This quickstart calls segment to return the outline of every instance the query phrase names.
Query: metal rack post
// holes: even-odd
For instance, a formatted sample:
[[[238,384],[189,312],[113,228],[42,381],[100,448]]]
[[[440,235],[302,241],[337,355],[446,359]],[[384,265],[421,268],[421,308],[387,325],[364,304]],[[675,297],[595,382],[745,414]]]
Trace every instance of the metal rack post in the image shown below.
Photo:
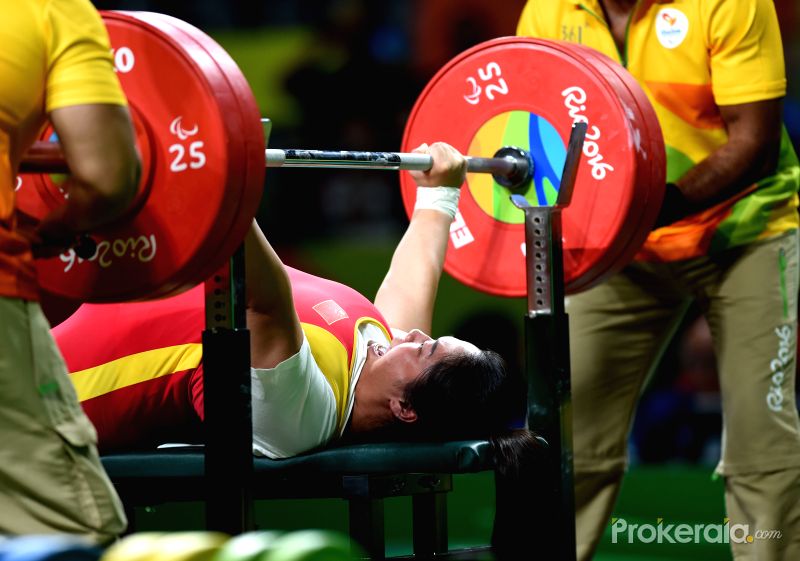
[[[561,213],[571,200],[586,131],[586,123],[575,123],[572,128],[558,196],[555,206],[533,206],[520,194],[511,195],[512,202],[525,213],[526,270],[527,280],[527,312],[525,316],[525,373],[527,384],[527,426],[545,438],[549,446],[546,453],[517,476],[498,475],[496,479],[497,509],[493,544],[500,560],[515,559],[523,552],[531,559],[575,561],[576,555],[571,400],[568,319],[564,305],[565,297]],[[531,535],[543,536],[532,550]]]
[[[205,445],[206,529],[234,535],[254,529],[252,485],[253,474],[250,364],[250,342],[245,313],[244,249],[240,247],[225,266],[205,283],[206,328],[202,336],[204,373]]]

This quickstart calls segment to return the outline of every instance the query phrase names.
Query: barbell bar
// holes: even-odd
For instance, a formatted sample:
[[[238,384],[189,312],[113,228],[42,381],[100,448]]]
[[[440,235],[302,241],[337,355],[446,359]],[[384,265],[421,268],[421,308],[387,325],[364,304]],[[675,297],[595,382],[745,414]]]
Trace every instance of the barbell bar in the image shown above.
[[[591,49],[556,41],[514,37],[500,38],[476,45],[451,60],[429,81],[411,110],[399,152],[356,152],[270,149],[266,145],[261,113],[249,85],[234,61],[212,38],[189,24],[166,15],[147,12],[103,12],[119,77],[130,106],[144,169],[140,192],[141,207],[123,223],[96,233],[98,249],[88,260],[71,250],[56,258],[36,261],[43,290],[66,299],[100,302],[149,299],[177,294],[212,276],[240,244],[259,206],[267,167],[320,167],[400,170],[402,201],[409,217],[413,211],[417,187],[405,169],[430,169],[430,157],[410,152],[424,142],[446,141],[468,157],[468,171],[443,268],[468,286],[499,296],[521,297],[526,294],[524,214],[509,201],[510,190],[537,206],[553,204],[558,194],[568,138],[574,122],[586,123],[587,132],[571,205],[562,213],[565,287],[567,294],[587,289],[622,268],[638,251],[653,225],[662,198],[665,179],[665,153],[658,121],[645,93],[623,67]],[[17,187],[18,208],[33,217],[42,217],[65,199],[60,186],[67,168],[51,129],[46,129],[25,158]]]
[[[327,168],[350,169],[395,170],[430,170],[433,165],[432,157],[426,154],[395,152],[349,151],[288,149],[265,149],[265,167],[270,168]],[[471,173],[487,173],[492,175],[495,180],[511,189],[521,189],[533,174],[533,162],[524,150],[513,147],[502,147],[494,157],[488,158],[467,156],[467,171]],[[69,170],[58,142],[36,141],[21,160],[20,173],[68,173]]]

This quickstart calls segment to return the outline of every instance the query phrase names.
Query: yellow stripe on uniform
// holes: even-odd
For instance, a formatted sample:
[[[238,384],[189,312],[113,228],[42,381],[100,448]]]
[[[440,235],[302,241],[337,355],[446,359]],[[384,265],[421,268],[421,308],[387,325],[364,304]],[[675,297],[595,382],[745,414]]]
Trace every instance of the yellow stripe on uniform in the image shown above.
[[[95,367],[71,373],[71,378],[81,402],[129,386],[199,366],[202,358],[202,345],[197,343],[167,347],[126,356]]]
[[[302,327],[310,346],[311,352],[318,366],[330,385],[337,405],[338,423],[340,427],[343,420],[343,412],[349,395],[350,377],[349,358],[345,347],[338,338],[324,328],[308,323],[301,323]]]

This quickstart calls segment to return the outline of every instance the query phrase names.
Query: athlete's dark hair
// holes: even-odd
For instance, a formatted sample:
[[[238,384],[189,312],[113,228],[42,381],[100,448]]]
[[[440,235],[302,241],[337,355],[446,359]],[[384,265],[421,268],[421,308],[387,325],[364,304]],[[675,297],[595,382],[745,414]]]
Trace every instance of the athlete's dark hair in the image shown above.
[[[417,414],[416,429],[436,440],[452,440],[468,435],[472,438],[484,438],[510,427],[518,410],[519,388],[514,387],[507,372],[502,358],[491,350],[478,353],[461,352],[449,354],[428,368],[406,386],[404,399]]]
[[[336,444],[341,445],[356,443],[400,441],[437,442],[461,440],[488,440],[491,444],[496,470],[503,475],[516,476],[541,457],[547,446],[544,440],[524,426],[526,385],[521,377],[510,375],[501,356],[492,351],[485,350],[478,353],[452,353],[425,370],[404,389],[403,400],[417,413],[417,419],[410,423],[395,419],[390,424],[368,432],[349,433]]]
[[[455,353],[447,356],[428,368],[405,388],[404,399],[417,415],[417,420],[409,426],[412,440],[445,440],[486,439],[491,442],[498,467],[507,472],[517,471],[526,458],[542,448],[543,442],[532,432],[522,427],[526,387],[522,377],[510,375],[501,356],[489,349],[477,353]]]

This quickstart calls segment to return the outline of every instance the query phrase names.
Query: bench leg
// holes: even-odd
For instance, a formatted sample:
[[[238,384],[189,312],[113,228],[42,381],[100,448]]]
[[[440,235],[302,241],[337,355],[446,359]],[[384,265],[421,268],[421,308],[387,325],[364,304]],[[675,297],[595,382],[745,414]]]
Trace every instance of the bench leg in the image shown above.
[[[448,548],[447,503],[447,497],[445,493],[416,494],[412,497],[413,527],[413,550],[416,557],[420,559],[429,558],[435,555],[447,552]]]
[[[372,560],[381,560],[385,559],[384,503],[382,499],[351,498],[349,502],[349,528],[351,540],[357,542],[366,552]]]

